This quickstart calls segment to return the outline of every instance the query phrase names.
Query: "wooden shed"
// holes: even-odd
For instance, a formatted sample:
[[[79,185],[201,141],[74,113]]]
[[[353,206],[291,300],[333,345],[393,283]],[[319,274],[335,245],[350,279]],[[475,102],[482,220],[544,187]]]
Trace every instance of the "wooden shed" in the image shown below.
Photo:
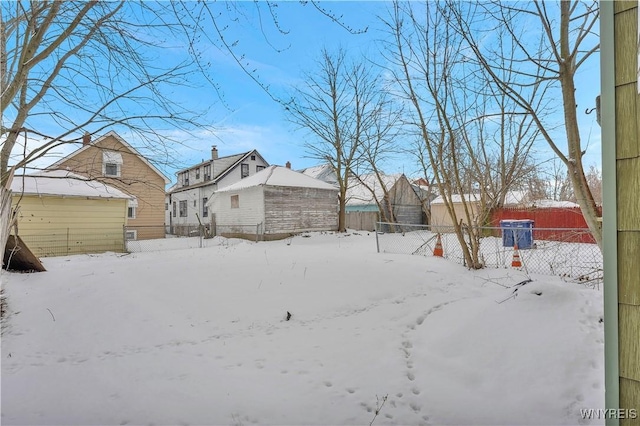
[[[216,191],[208,203],[212,216],[212,227],[217,235],[262,240],[270,240],[284,238],[297,233],[307,231],[330,231],[337,230],[338,222],[338,189],[332,185],[281,166],[270,166],[265,169],[232,185]]]
[[[425,201],[417,194],[420,189],[411,184],[404,174],[387,175],[383,174],[379,178],[373,174],[366,174],[351,180],[347,192],[347,199],[346,208],[347,216],[355,214],[372,214],[381,220],[395,218],[396,223],[413,224],[425,224],[424,206]],[[375,219],[369,228],[352,228],[357,229],[375,230]],[[347,219],[348,227],[352,224]]]
[[[36,256],[41,257],[114,251],[121,253],[124,249],[124,235],[123,228],[126,224],[128,205],[133,197],[115,188],[66,171],[58,170],[30,176],[16,176],[12,183],[12,206],[19,205],[18,218],[18,234]]]

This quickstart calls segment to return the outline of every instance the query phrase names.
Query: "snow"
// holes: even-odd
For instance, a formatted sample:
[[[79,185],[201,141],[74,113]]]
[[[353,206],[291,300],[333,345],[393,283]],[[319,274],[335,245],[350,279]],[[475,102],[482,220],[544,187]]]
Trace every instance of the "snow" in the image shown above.
[[[476,202],[480,200],[480,194],[463,194],[465,195],[457,194],[450,195],[452,203],[461,203],[464,198],[468,202]],[[433,200],[431,201],[431,205],[438,204],[445,204],[444,198],[442,196],[438,196]]]
[[[530,204],[538,208],[579,208],[579,204],[573,202],[567,201],[559,201],[542,199],[540,200],[536,200],[531,202]]]
[[[360,177],[361,181],[356,179],[355,177],[350,180],[346,196],[347,200],[347,205],[364,205],[375,204],[377,199],[380,201],[384,199],[384,194],[385,188],[388,192],[402,176],[402,174],[387,175],[383,174],[381,176],[383,187],[377,177],[373,174],[365,174]]]
[[[46,195],[101,198],[115,198],[136,199],[134,197],[106,184],[93,180],[89,180],[85,177],[63,170],[49,171],[35,175],[15,176],[11,185],[11,190],[15,193],[24,193],[30,195]]]
[[[299,187],[336,190],[336,187],[325,182],[281,166],[269,166],[263,170],[239,181],[233,184],[220,189],[215,192],[230,192],[237,191],[251,187],[263,185],[286,187]]]
[[[350,232],[346,234],[312,233],[280,241],[255,243],[217,237],[207,241],[207,247],[128,254],[84,255],[43,259],[47,272],[32,274],[4,273],[4,287],[10,310],[2,335],[2,423],[39,425],[130,424],[371,424],[379,425],[450,424],[500,424],[509,425],[604,424],[600,421],[582,421],[579,410],[604,408],[602,292],[553,277],[532,274],[533,283],[515,286],[530,277],[515,269],[468,270],[443,258],[376,253],[375,234]],[[164,249],[181,242],[177,239],[163,240]],[[385,396],[379,415],[373,419]]]

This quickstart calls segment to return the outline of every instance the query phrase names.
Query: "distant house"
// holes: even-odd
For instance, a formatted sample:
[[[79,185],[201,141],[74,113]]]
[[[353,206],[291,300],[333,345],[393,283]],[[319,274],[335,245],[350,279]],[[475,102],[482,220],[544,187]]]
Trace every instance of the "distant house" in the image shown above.
[[[41,257],[112,251],[120,252],[124,250],[124,237],[123,228],[126,224],[129,202],[136,202],[132,196],[106,184],[65,171],[57,170],[34,175],[14,178],[12,182],[12,203],[14,207],[19,204],[18,217],[18,233],[35,255]]]
[[[338,191],[336,187],[327,183],[280,166],[270,166],[254,175],[217,191],[208,203],[216,228],[216,233],[227,236],[263,239],[267,240],[284,238],[293,234],[306,231],[320,231],[337,230],[338,220]]]
[[[395,174],[391,175],[381,174],[380,178],[373,174],[365,174],[357,177],[353,175],[350,179],[346,195],[346,222],[347,228],[359,230],[374,230],[376,221],[395,218],[397,223],[418,224],[425,224],[426,208],[428,201],[427,192],[422,190],[419,186],[411,184],[404,174]],[[302,169],[303,174],[314,177],[329,183],[336,184],[337,180],[334,172],[328,164]]]
[[[111,131],[92,142],[88,132],[83,139],[83,146],[47,168],[49,170],[65,170],[114,187],[132,196],[127,209],[127,226],[129,239],[141,239],[164,238],[165,185],[170,182],[167,177],[134,148],[115,132]]]
[[[213,146],[211,152],[211,158],[196,165],[176,172],[177,182],[168,192],[166,201],[168,208],[165,221],[169,224],[171,233],[180,234],[185,234],[196,227],[202,222],[203,226],[210,223],[210,216],[207,203],[216,191],[249,177],[270,166],[256,150],[227,156],[219,157],[217,147]]]

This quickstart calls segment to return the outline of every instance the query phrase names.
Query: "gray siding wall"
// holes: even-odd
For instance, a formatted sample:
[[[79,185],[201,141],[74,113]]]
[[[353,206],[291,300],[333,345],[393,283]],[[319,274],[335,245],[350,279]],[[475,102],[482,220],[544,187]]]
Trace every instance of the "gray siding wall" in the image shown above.
[[[264,186],[265,223],[265,233],[285,233],[307,231],[336,230],[338,222],[338,196],[336,190],[294,187],[282,187]]]
[[[401,177],[390,191],[389,196],[392,201],[395,216],[398,223],[417,224],[423,224],[423,214],[421,201],[405,177]],[[383,203],[383,208],[387,208],[386,207]]]

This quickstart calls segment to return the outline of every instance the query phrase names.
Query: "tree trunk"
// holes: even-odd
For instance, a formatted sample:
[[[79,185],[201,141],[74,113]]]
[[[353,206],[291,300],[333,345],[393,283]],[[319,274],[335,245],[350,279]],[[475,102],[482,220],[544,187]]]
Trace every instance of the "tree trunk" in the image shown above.
[[[0,244],[2,251],[3,257],[7,241],[9,237],[11,224],[11,203],[12,199],[11,195],[11,191],[7,189],[2,185],[0,188],[0,196],[1,200],[0,205]]]
[[[340,192],[339,203],[338,226],[338,232],[346,232],[346,189],[344,190],[341,189]]]

